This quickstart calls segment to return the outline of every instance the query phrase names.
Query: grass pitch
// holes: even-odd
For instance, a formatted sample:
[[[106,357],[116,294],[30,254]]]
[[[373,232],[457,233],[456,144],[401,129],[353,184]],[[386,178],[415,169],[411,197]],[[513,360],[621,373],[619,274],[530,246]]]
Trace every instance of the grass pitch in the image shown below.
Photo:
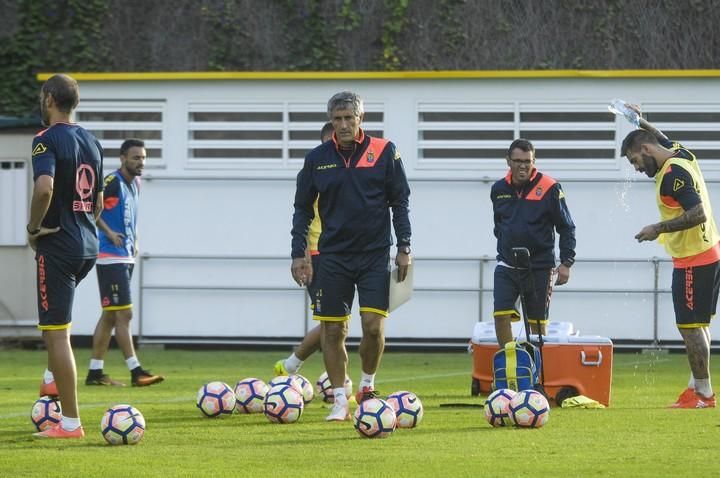
[[[79,393],[82,420],[87,436],[84,440],[43,441],[32,438],[34,428],[29,418],[46,358],[45,352],[0,350],[0,475],[5,476],[463,476],[685,476],[691,473],[707,476],[719,476],[720,413],[716,410],[669,410],[665,408],[684,389],[689,372],[684,354],[615,354],[611,407],[603,410],[553,409],[547,426],[537,430],[492,428],[484,421],[481,408],[440,408],[442,403],[481,403],[482,399],[469,397],[472,357],[463,353],[386,353],[376,385],[383,394],[405,389],[417,393],[425,407],[425,416],[418,429],[398,430],[386,440],[361,439],[350,423],[325,423],[328,408],[317,399],[308,405],[298,424],[272,425],[263,415],[238,415],[216,419],[204,418],[195,406],[195,395],[201,384],[219,379],[233,386],[238,380],[252,376],[270,380],[274,362],[286,354],[275,352],[140,350],[143,365],[167,377],[163,384],[145,388],[86,387],[83,383],[90,350],[76,350],[80,378]],[[100,417],[109,406],[127,402],[142,411],[148,424],[144,440],[136,446],[106,446],[99,430]],[[129,375],[117,350],[112,350],[106,362],[106,372],[129,383]],[[303,366],[301,373],[314,382],[324,369],[320,356],[315,355]],[[359,379],[358,354],[351,353],[350,375],[354,382]]]

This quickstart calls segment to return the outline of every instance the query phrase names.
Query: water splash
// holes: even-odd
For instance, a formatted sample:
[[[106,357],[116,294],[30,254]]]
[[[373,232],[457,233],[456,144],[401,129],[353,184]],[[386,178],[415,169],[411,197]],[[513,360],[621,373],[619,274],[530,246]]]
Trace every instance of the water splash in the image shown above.
[[[628,194],[632,188],[634,180],[632,175],[633,171],[628,167],[622,168],[623,172],[623,181],[615,184],[615,192],[618,200],[618,204],[624,212],[628,212],[631,210],[631,206],[628,200]]]

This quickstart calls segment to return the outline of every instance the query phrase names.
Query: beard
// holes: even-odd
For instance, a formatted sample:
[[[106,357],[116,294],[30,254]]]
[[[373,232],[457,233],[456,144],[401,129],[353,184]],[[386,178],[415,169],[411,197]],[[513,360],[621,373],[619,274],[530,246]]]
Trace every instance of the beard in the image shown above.
[[[45,104],[44,100],[42,100],[40,105],[41,115],[41,121],[44,126],[49,126],[50,120],[49,113]]]
[[[643,169],[646,175],[651,178],[655,177],[659,169],[655,160],[653,156],[642,154]]]

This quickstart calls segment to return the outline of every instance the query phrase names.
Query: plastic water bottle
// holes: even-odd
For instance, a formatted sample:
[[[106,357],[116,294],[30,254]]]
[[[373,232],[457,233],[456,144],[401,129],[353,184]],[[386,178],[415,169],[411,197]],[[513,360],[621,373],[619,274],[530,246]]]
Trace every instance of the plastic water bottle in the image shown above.
[[[608,110],[613,113],[619,116],[623,116],[632,124],[637,128],[641,127],[640,126],[640,117],[638,113],[629,107],[625,101],[620,99],[613,99],[608,106]]]

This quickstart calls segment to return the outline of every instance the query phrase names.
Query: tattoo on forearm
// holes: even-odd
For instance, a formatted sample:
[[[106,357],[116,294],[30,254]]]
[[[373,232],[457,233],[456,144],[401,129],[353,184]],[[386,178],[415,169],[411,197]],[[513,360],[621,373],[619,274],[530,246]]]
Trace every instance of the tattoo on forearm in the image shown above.
[[[658,233],[665,233],[679,231],[688,229],[703,223],[706,221],[706,217],[701,203],[686,211],[679,217],[656,224]]]
[[[640,120],[640,127],[650,132],[659,139],[667,140],[668,139],[665,134],[642,117]]]

